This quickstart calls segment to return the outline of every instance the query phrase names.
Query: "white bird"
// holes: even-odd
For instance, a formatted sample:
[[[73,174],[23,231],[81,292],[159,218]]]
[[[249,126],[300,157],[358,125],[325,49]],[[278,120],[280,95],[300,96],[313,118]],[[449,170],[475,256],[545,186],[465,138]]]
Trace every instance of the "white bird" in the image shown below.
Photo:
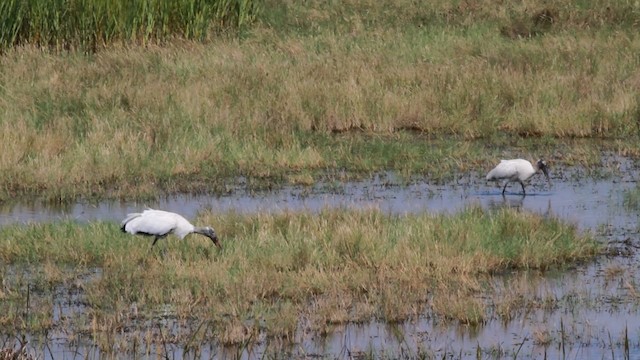
[[[160,210],[148,209],[140,213],[131,213],[121,222],[121,230],[126,233],[152,236],[155,238],[152,245],[153,247],[159,239],[173,233],[182,239],[189,234],[194,233],[203,235],[211,239],[218,248],[222,248],[215,232],[211,227],[196,227],[179,214]]]
[[[487,174],[486,179],[489,180],[507,180],[503,188],[502,194],[504,194],[507,186],[510,182],[518,182],[522,185],[523,194],[526,194],[524,182],[528,180],[540,170],[544,173],[548,182],[550,183],[548,172],[547,165],[542,159],[538,160],[536,164],[532,165],[529,161],[522,159],[515,159],[511,160],[503,160],[493,169]]]

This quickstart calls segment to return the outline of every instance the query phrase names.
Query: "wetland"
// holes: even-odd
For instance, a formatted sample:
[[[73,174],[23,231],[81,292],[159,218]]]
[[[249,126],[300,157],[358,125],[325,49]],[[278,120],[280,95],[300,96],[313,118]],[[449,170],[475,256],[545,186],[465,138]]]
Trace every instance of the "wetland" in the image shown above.
[[[181,211],[191,218],[217,223],[226,250],[218,254],[196,238],[168,239],[157,254],[150,253],[147,239],[118,234],[117,223],[128,212],[143,205],[118,201],[51,207],[41,204],[6,206],[2,213],[3,239],[48,243],[54,250],[32,244],[19,251],[3,243],[5,298],[4,302],[14,313],[13,324],[21,330],[5,337],[6,344],[15,344],[21,333],[30,335],[30,350],[42,357],[135,357],[154,354],[176,358],[324,357],[457,358],[623,357],[640,351],[637,286],[638,214],[631,200],[638,189],[636,163],[629,159],[603,153],[602,169],[613,169],[609,176],[589,177],[581,167],[552,170],[552,186],[535,176],[528,196],[508,191],[503,198],[500,187],[484,181],[482,175],[462,174],[453,182],[408,181],[389,172],[341,185],[292,186],[273,192],[238,191],[220,196],[173,196],[144,205]],[[531,222],[544,229],[540,239],[574,236],[568,249],[559,244],[547,245],[554,253],[524,255],[530,250],[503,243],[496,254],[478,245],[460,244],[455,239],[481,235],[494,222],[501,223],[499,233],[516,243],[522,235],[535,244]],[[430,245],[429,227],[444,227],[445,241],[455,243],[449,250],[436,241]],[[160,292],[141,290],[149,279],[138,274],[147,270],[164,279],[155,283]],[[270,287],[245,268],[265,265],[278,271],[260,270],[275,285]],[[402,248],[403,236],[396,231],[419,234],[418,247]],[[31,289],[31,319],[23,320],[27,287]],[[526,229],[520,236],[503,233],[514,226]],[[304,281],[292,276],[283,282],[277,277],[287,273],[303,275]],[[99,289],[109,289],[117,295],[109,300]],[[330,241],[330,248],[308,244],[308,237],[313,243]],[[177,285],[175,281],[194,281],[195,287]],[[471,258],[458,256],[472,245]],[[340,253],[335,264],[329,258],[330,252]],[[432,274],[421,273],[418,269],[431,267]],[[68,254],[69,246],[85,248]],[[388,289],[377,281],[396,283]],[[242,283],[233,285],[233,271]],[[257,255],[245,246],[260,247]],[[338,275],[312,271],[323,268]],[[217,302],[231,295],[234,300]],[[202,287],[218,288],[212,293]],[[228,282],[211,279],[228,277]],[[356,270],[369,269],[374,275]]]
[[[0,349],[20,349],[37,358],[287,358],[631,358],[640,354],[637,283],[640,133],[640,8],[636,2],[605,0],[506,3],[502,1],[293,1],[152,1],[106,0],[87,12],[83,2],[9,1],[0,5]],[[175,211],[201,225],[214,225],[224,246],[221,252],[195,236],[180,242],[171,236],[151,250],[149,240],[120,233],[118,224],[127,214],[147,207]],[[552,186],[535,176],[522,197],[516,184],[502,197],[499,185],[485,183],[484,176],[501,158],[543,158],[551,165]],[[68,5],[64,22],[59,7]]]

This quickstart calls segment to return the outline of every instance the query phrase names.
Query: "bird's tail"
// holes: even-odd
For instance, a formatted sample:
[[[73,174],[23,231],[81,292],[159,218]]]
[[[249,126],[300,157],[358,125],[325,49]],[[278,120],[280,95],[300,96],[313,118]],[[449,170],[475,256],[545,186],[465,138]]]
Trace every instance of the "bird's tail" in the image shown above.
[[[127,216],[121,223],[121,231],[126,233],[126,224],[130,221],[142,215],[141,213],[131,213],[127,215]]]

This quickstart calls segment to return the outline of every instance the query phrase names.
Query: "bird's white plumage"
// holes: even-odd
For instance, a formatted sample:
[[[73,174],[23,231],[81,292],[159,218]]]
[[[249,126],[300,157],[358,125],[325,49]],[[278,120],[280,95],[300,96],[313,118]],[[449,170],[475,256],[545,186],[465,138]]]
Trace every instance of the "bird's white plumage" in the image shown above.
[[[190,222],[180,215],[175,213],[160,210],[148,209],[140,213],[133,213],[128,215],[126,219],[122,223],[122,227],[124,231],[133,234],[144,234],[162,237],[167,235],[173,233],[182,239],[187,235],[194,231],[194,227]]]
[[[493,169],[487,174],[486,179],[489,180],[499,180],[504,179],[512,181],[525,181],[532,177],[537,171],[529,161],[522,159],[515,159],[511,160],[503,160]]]
[[[524,182],[528,180],[540,170],[543,172],[549,183],[550,183],[547,166],[545,162],[541,159],[536,162],[535,165],[528,161],[523,159],[514,159],[510,160],[503,160],[493,169],[487,174],[486,179],[489,180],[506,180],[502,192],[503,196],[507,186],[510,182],[517,182],[521,185],[523,194],[526,194]]]
[[[140,213],[134,213],[128,214],[121,224],[121,230],[126,233],[153,236],[154,240],[152,246],[153,247],[159,239],[163,238],[171,233],[173,233],[182,239],[190,233],[194,233],[206,236],[213,241],[214,245],[221,249],[223,249],[213,228],[209,227],[196,227],[179,214],[160,210],[148,209]]]

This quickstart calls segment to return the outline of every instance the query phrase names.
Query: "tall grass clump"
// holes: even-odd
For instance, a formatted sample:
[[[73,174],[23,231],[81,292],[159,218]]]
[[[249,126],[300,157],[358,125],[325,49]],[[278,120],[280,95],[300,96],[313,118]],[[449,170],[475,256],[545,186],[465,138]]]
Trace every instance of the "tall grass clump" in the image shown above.
[[[441,318],[468,323],[480,323],[486,311],[483,283],[488,276],[508,270],[561,268],[569,264],[588,259],[598,253],[599,245],[587,234],[578,233],[574,226],[538,215],[508,210],[489,212],[475,207],[454,215],[390,215],[377,210],[325,210],[319,213],[310,212],[248,215],[207,213],[201,216],[203,222],[215,223],[224,248],[220,253],[202,238],[194,237],[179,241],[171,237],[152,248],[149,240],[120,233],[117,224],[97,222],[85,226],[67,222],[56,224],[10,225],[0,230],[0,259],[5,266],[39,268],[46,263],[41,289],[46,291],[46,284],[66,281],[63,271],[53,271],[72,267],[75,274],[82,269],[100,269],[100,276],[82,286],[92,318],[83,320],[117,328],[131,325],[121,315],[134,306],[149,318],[161,308],[176,318],[210,320],[214,325],[216,336],[229,342],[244,341],[263,326],[273,336],[291,336],[297,327],[300,315],[309,319],[314,330],[325,331],[334,324],[380,318],[395,322],[430,311]],[[262,325],[249,319],[265,319]],[[234,333],[239,323],[245,330]]]
[[[640,186],[636,186],[636,187],[625,191],[623,198],[623,203],[625,207],[630,211],[636,211],[640,209]]]
[[[76,49],[93,51],[115,42],[139,44],[158,43],[177,37],[195,40],[203,40],[209,37],[213,31],[229,28],[237,28],[251,22],[257,14],[258,1],[248,0],[182,0],[178,1],[160,0],[55,0],[51,1],[41,0],[32,1],[8,0],[0,3],[0,49],[29,44],[58,50],[67,49]]]

